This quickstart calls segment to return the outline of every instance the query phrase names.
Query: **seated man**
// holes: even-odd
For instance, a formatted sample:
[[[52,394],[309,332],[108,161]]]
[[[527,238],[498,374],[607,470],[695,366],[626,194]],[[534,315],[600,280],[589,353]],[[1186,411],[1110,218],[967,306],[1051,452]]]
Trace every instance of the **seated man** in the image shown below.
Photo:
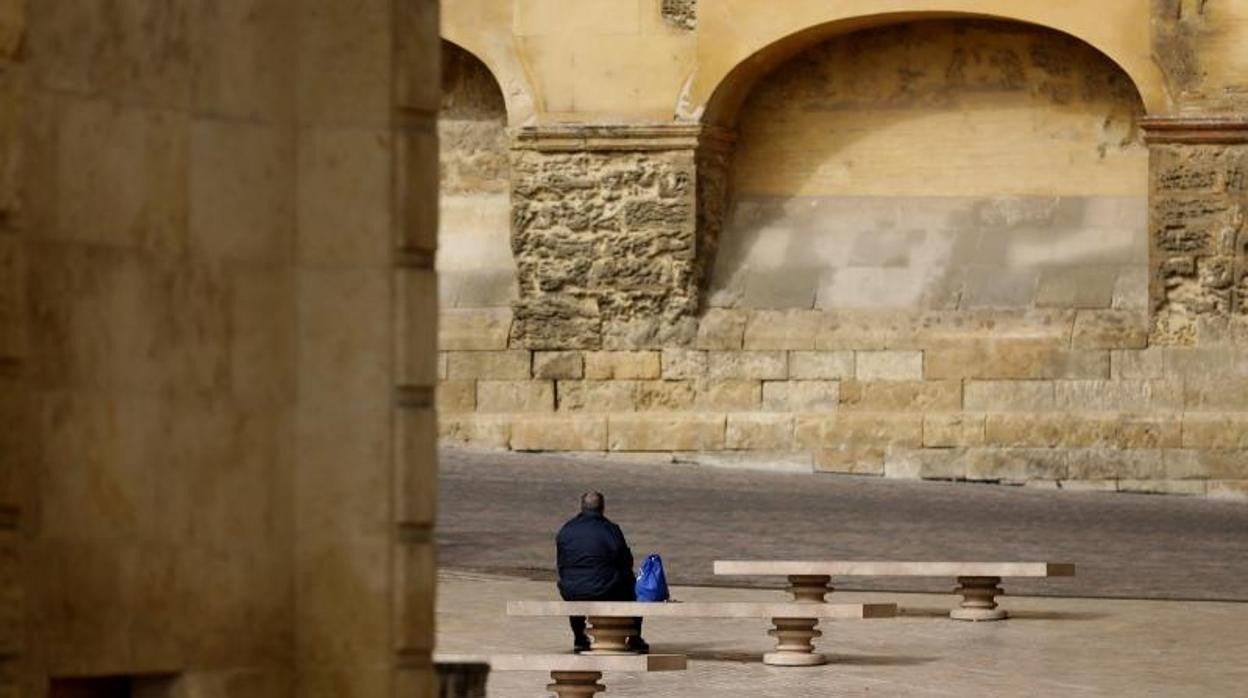
[[[600,492],[589,492],[581,495],[581,513],[563,525],[556,538],[560,595],[566,601],[635,601],[632,554],[619,527],[604,516],[605,500]],[[574,653],[590,650],[590,641],[585,632],[586,618],[575,616],[570,618],[574,639]],[[636,618],[638,636],[628,638],[628,648],[641,653],[648,652],[648,646],[640,636],[640,618]]]

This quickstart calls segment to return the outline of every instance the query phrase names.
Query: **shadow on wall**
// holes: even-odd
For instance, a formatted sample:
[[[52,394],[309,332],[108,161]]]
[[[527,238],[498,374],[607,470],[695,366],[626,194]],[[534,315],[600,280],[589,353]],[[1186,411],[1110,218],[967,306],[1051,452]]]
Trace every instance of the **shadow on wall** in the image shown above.
[[[1147,296],[1147,154],[1135,125],[1144,108],[1136,89],[1122,70],[1090,46],[1058,32],[1015,23],[985,20],[930,20],[861,31],[820,43],[780,67],[754,89],[742,109],[729,215],[707,293],[710,307],[819,308],[1121,307],[1143,309]]]

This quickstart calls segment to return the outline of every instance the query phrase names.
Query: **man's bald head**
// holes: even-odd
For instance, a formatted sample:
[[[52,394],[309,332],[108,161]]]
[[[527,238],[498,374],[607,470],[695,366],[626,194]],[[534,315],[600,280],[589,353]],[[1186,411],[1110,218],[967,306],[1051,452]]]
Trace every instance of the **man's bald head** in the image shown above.
[[[580,503],[582,513],[591,512],[602,514],[605,509],[605,499],[602,493],[595,491],[592,491],[581,494]]]

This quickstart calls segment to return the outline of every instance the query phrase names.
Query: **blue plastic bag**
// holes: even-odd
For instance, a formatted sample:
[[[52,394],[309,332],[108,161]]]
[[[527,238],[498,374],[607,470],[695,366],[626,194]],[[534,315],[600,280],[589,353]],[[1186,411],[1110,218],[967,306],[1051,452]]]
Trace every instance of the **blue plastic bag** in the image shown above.
[[[669,593],[662,561],[660,556],[656,554],[650,554],[644,560],[637,578],[635,586],[635,599],[640,602],[661,602],[669,600]]]

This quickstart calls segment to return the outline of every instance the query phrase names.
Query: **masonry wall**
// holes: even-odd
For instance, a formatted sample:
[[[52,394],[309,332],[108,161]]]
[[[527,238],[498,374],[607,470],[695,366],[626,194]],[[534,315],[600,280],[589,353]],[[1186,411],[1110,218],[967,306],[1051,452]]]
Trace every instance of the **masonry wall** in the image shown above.
[[[853,309],[882,308],[954,310],[1009,308],[1143,309],[1146,303],[1148,154],[1137,122],[1144,108],[1128,76],[1090,46],[1051,31],[999,22],[931,21],[864,31],[827,41],[787,62],[754,90],[741,112],[731,184],[733,200],[709,287],[711,307]]]
[[[1017,483],[1053,487],[1244,496],[1248,465],[1243,390],[1248,358],[1234,314],[1241,228],[1238,149],[1231,143],[1146,145],[1146,107],[1164,107],[1162,86],[1136,58],[1138,25],[1120,24],[1121,42],[1079,15],[1052,18],[1074,33],[1103,36],[1115,59],[1064,33],[1016,23],[940,18],[901,24],[873,19],[860,31],[827,29],[751,85],[739,111],[699,127],[631,124],[648,106],[618,110],[619,126],[604,126],[597,99],[576,125],[565,108],[542,113],[513,137],[512,238],[521,295],[512,308],[444,310],[439,395],[442,443],[516,449],[668,454],[682,460],[758,464],[817,471]],[[691,31],[708,66],[738,45],[694,21]],[[1205,8],[1181,21],[1213,34],[1235,33],[1227,8]],[[1215,71],[1236,52],[1191,39],[1188,56]],[[1224,114],[1236,110],[1228,75],[1204,79]],[[729,7],[692,8],[722,30]],[[660,184],[669,172],[689,183],[687,199]],[[549,92],[559,77],[539,67],[532,83]],[[698,105],[677,101],[674,116],[688,123]],[[1176,20],[1155,7],[1154,29]],[[1020,1],[1020,14],[1040,8]]]

